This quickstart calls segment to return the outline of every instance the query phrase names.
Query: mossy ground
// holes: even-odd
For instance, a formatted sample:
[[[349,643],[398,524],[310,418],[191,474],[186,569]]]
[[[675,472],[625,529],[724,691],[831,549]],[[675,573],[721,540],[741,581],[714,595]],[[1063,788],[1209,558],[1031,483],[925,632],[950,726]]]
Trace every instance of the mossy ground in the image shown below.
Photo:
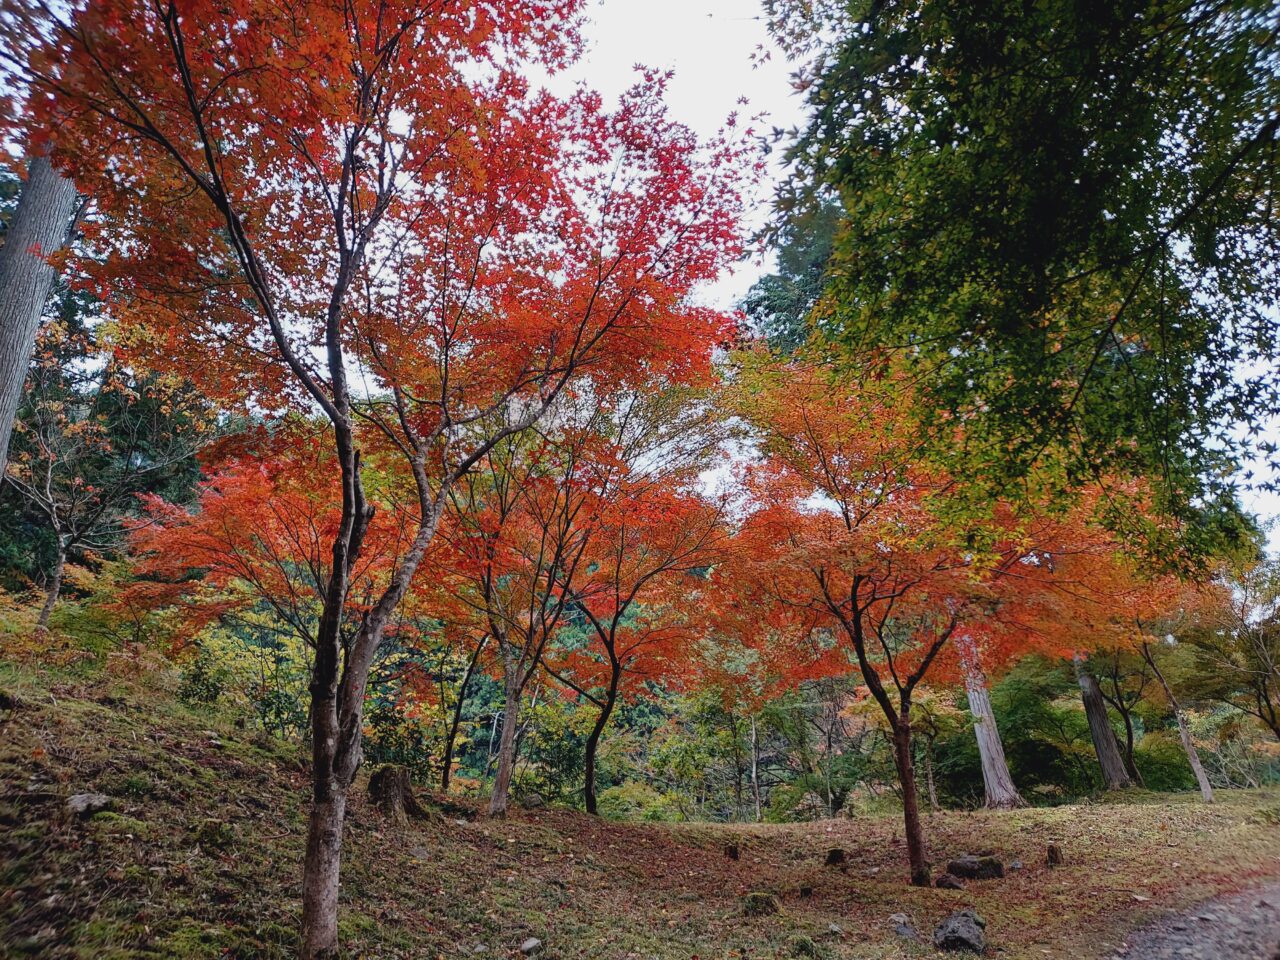
[[[1262,792],[1230,793],[1208,808],[1194,795],[1134,795],[1105,803],[999,813],[944,813],[928,817],[927,830],[936,861],[989,848],[1026,869],[958,891],[909,888],[899,821],[892,815],[784,826],[616,824],[560,810],[518,811],[505,823],[458,816],[459,807],[402,828],[391,827],[364,803],[362,784],[351,804],[343,878],[342,933],[348,958],[507,957],[530,935],[545,941],[544,957],[659,960],[757,957],[902,958],[934,956],[932,948],[896,938],[889,914],[906,912],[925,937],[943,914],[972,905],[988,919],[989,938],[1004,958],[1104,957],[1136,926],[1160,912],[1280,875],[1280,832],[1272,822],[1280,797]],[[298,749],[240,728],[216,712],[185,708],[149,673],[130,679],[0,668],[0,688],[18,702],[0,718],[0,956],[117,960],[146,957],[290,957],[295,942],[307,779]],[[102,791],[116,799],[116,809],[81,821],[64,815],[65,797],[84,791]],[[782,912],[752,919],[741,915],[745,893],[775,893]],[[1061,843],[1068,863],[1052,871],[1043,862],[1047,843]],[[833,845],[849,851],[845,870],[821,865]],[[736,862],[722,852],[735,839],[742,851]]]

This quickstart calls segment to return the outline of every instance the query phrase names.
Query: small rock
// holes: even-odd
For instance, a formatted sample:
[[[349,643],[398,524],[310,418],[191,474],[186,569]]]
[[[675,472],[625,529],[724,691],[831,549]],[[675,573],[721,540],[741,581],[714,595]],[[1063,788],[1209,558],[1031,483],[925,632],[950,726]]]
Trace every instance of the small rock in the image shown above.
[[[531,792],[523,796],[521,803],[525,809],[532,810],[543,808],[546,804],[545,798],[540,794],[536,792]]]
[[[1024,869],[1024,864],[1019,860],[1014,860],[1009,863],[1007,869],[1011,872],[1020,871]]]
[[[474,954],[482,954],[487,952],[488,948],[486,945],[481,943],[482,944],[477,944],[473,947],[471,952]]]
[[[933,937],[933,943],[936,948],[947,951],[970,951],[980,954],[986,949],[986,941],[984,932],[985,922],[973,909],[963,909],[952,913],[936,927]]]
[[[80,793],[68,798],[65,805],[66,811],[73,816],[85,818],[101,812],[115,810],[115,801],[111,797],[98,793]]]
[[[843,936],[844,930],[836,923],[833,922],[828,924],[828,934],[835,937],[839,937]]]
[[[955,876],[967,879],[983,880],[1001,878],[1005,875],[1004,864],[994,856],[975,856],[967,854],[948,863],[947,872]]]
[[[543,945],[542,941],[534,937],[530,937],[523,942],[519,948],[521,953],[526,956],[532,956],[538,953],[543,949]]]
[[[935,880],[935,888],[958,890],[964,889],[964,884],[961,879],[950,873],[944,873]]]
[[[780,904],[778,898],[773,894],[761,892],[750,892],[743,899],[742,912],[745,917],[759,917],[780,913]]]
[[[911,921],[909,916],[903,913],[894,913],[889,918],[889,922],[893,925],[895,934],[900,937],[907,939],[918,939],[918,933]]]

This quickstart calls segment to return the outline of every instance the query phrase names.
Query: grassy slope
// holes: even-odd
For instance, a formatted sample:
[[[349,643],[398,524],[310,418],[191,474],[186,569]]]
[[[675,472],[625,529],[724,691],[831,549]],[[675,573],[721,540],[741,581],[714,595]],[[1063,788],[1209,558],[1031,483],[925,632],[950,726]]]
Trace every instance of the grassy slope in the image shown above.
[[[352,957],[455,958],[485,944],[487,957],[504,957],[528,935],[545,940],[547,958],[726,958],[791,956],[795,936],[811,936],[824,957],[876,958],[933,956],[933,950],[895,938],[887,916],[905,911],[925,933],[950,909],[971,904],[989,919],[989,937],[1007,958],[1104,956],[1126,930],[1162,910],[1280,874],[1280,830],[1256,812],[1277,809],[1277,798],[1259,793],[1226,795],[1211,809],[1188,797],[995,814],[943,814],[929,818],[928,829],[936,857],[991,847],[1027,869],[962,891],[909,889],[898,820],[890,817],[771,827],[618,825],[562,811],[522,812],[506,823],[460,820],[457,811],[403,828],[390,827],[364,805],[362,791],[350,814],[343,894],[344,940]],[[0,713],[0,957],[287,957],[295,934],[306,781],[296,751],[181,706],[164,692],[121,680],[73,680],[0,668],[0,688],[19,699],[17,710]],[[118,812],[72,822],[62,815],[63,797],[97,789],[119,798]],[[738,915],[740,895],[754,889],[780,894],[783,914],[749,921]],[[196,840],[207,817],[227,822],[231,837],[223,850],[205,850]],[[847,872],[821,867],[824,850],[839,844],[851,853]],[[1045,844],[1061,841],[1069,864],[1052,871],[1043,866]],[[721,853],[729,838],[743,845],[737,863]]]

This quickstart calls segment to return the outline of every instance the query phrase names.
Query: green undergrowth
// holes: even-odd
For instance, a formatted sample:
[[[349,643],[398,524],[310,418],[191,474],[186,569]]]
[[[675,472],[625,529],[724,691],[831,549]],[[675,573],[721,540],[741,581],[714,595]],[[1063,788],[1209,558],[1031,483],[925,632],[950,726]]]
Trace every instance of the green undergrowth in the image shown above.
[[[997,813],[940,813],[926,818],[934,860],[989,849],[1024,868],[960,891],[909,888],[899,818],[889,813],[808,824],[737,826],[610,822],[563,810],[518,811],[507,821],[485,821],[466,800],[434,805],[434,816],[396,828],[365,804],[363,782],[353,798],[346,839],[341,922],[347,958],[507,957],[529,936],[544,941],[543,957],[654,960],[757,957],[905,958],[934,956],[931,947],[895,936],[890,914],[906,913],[926,941],[934,924],[954,908],[974,905],[987,919],[990,939],[1006,958],[1106,956],[1130,927],[1163,911],[1280,874],[1280,832],[1274,827],[1280,797],[1262,792],[1230,792],[1209,808],[1192,795],[1135,794],[1101,803]],[[43,673],[0,666],[0,810],[0,956],[118,960],[147,957],[288,958],[295,948],[307,791],[305,761],[299,747],[235,725],[234,718],[180,704],[161,677],[112,678],[90,673]],[[65,812],[66,798],[87,791],[109,795],[112,808],[82,819]],[[779,912],[744,916],[748,893],[772,894]],[[1068,862],[1056,870],[1043,864],[1047,843],[1060,843]],[[838,845],[849,854],[843,870],[822,866],[827,849]]]

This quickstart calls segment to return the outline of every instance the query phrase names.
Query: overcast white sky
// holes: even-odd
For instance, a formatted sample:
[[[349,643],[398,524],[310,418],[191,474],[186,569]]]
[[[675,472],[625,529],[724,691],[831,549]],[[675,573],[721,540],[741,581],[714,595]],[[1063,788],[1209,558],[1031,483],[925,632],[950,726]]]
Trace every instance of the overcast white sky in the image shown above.
[[[634,83],[636,64],[675,71],[668,98],[674,116],[705,137],[715,133],[735,109],[747,116],[766,112],[765,128],[777,126],[788,130],[801,122],[804,107],[790,85],[791,66],[777,50],[767,62],[757,66],[753,57],[758,48],[773,49],[757,0],[596,0],[588,4],[587,53],[570,74],[611,99]],[[765,266],[755,261],[741,264],[735,273],[707,292],[713,306],[734,307]],[[1268,519],[1280,518],[1280,494],[1245,492],[1243,499],[1248,507]],[[766,183],[760,188],[757,223],[767,216],[773,187]],[[1280,549],[1280,524],[1273,524],[1270,540],[1273,553]],[[1280,443],[1280,424],[1268,431]],[[739,98],[747,98],[747,106],[739,106]]]

